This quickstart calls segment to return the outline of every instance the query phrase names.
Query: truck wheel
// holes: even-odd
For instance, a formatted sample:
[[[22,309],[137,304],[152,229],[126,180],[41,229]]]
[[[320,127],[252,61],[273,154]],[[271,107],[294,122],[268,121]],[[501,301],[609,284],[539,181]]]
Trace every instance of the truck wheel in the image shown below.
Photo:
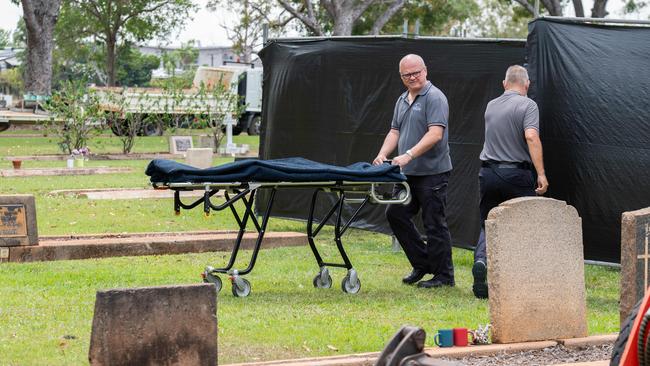
[[[125,136],[127,133],[127,129],[126,122],[122,119],[114,119],[109,122],[110,128],[114,135],[119,136]]]
[[[622,325],[621,330],[618,337],[613,346],[611,359],[610,366],[619,366],[620,360],[622,356],[628,340],[630,336],[631,330],[633,326],[639,311],[643,298],[633,307],[629,316],[625,320]]]
[[[256,114],[251,120],[249,124],[248,129],[247,131],[248,135],[253,136],[259,135],[260,131],[261,123],[261,116],[257,115]]]
[[[148,122],[146,123],[145,123],[142,129],[142,135],[147,136],[162,136],[163,134],[163,128],[161,124],[162,123],[154,122]]]

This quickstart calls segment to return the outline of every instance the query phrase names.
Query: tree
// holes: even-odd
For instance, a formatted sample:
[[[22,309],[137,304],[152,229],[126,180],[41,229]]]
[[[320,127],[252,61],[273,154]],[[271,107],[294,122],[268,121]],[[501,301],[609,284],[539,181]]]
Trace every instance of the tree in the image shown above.
[[[116,84],[122,86],[147,86],[151,79],[153,70],[157,68],[160,64],[160,59],[156,56],[143,54],[128,43],[121,46],[118,51],[117,69],[116,78]]]
[[[7,46],[11,44],[10,38],[11,40],[11,32],[7,30],[0,28],[0,48],[8,47]]]
[[[424,35],[446,35],[450,33],[451,28],[459,25],[471,17],[480,14],[480,8],[475,0],[457,0],[453,1],[443,0],[411,0],[394,16],[384,25],[382,33],[391,34],[399,34],[403,32],[403,23],[406,18],[412,26],[418,20],[420,25],[419,34]],[[388,4],[383,4],[378,6],[372,7],[365,13],[355,25],[353,34],[377,34],[372,28],[375,24],[374,19],[384,12]]]
[[[375,7],[382,7],[384,11],[372,18],[371,34],[379,34],[384,26],[398,11],[404,7],[406,0],[363,0],[359,1],[345,0],[320,0],[316,1],[308,0],[303,0],[300,4],[296,4],[297,0],[292,1],[288,0],[278,0],[282,7],[294,16],[307,28],[309,32],[315,35],[323,36],[329,33],[327,28],[323,26],[331,22],[331,35],[336,36],[347,36],[352,35],[354,26],[363,16],[368,16],[367,12]]]
[[[540,4],[553,16],[563,16],[563,5],[561,0],[540,0]],[[594,0],[594,5],[592,9],[591,16],[593,18],[604,18],[608,13],[606,10],[608,0]],[[514,1],[522,6],[531,14],[535,14],[534,4],[534,0],[512,0]],[[578,17],[584,17],[584,9],[582,0],[572,0],[575,14]]]
[[[268,24],[269,30],[275,36],[279,36],[283,33],[283,29],[291,20],[295,18],[293,15],[286,16],[286,11],[273,1],[263,0],[209,0],[206,6],[207,9],[213,12],[223,8],[229,9],[231,13],[239,15],[238,23],[232,24],[222,24],[222,27],[226,30],[228,38],[233,42],[233,51],[240,56],[243,62],[251,62],[253,53],[254,53],[263,46],[262,41],[263,25]]]
[[[45,105],[45,109],[51,113],[51,119],[46,123],[46,127],[50,133],[58,138],[58,144],[60,148],[64,153],[71,154],[73,150],[78,150],[87,147],[88,140],[100,132],[98,121],[102,113],[97,95],[93,91],[88,89],[80,81],[66,82],[59,91],[55,91],[50,99]]]
[[[158,37],[165,37],[185,22],[196,7],[191,0],[133,0],[129,1],[117,0],[65,0],[62,10],[62,25],[63,33],[72,34],[79,39],[87,37],[93,37],[101,41],[105,45],[107,82],[111,86],[115,85],[116,79],[116,58],[118,46],[126,41],[140,42]]]
[[[24,82],[24,87],[26,92],[38,95],[49,95],[51,90],[52,70],[52,63],[53,37],[54,29],[58,19],[62,0],[21,0],[27,36],[27,46],[25,63]]]

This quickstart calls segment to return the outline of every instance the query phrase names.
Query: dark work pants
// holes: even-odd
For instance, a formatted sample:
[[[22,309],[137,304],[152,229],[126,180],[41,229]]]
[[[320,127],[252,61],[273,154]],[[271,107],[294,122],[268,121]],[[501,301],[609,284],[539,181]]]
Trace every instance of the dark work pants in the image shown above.
[[[474,254],[474,262],[481,261],[487,264],[486,253],[485,224],[489,211],[503,202],[513,198],[536,195],[535,191],[536,181],[533,173],[530,169],[509,168],[481,167],[479,174],[480,200],[481,228],[479,239]]]
[[[412,197],[410,203],[403,205],[397,204],[388,206],[386,213],[387,219],[394,234],[401,245],[412,267],[434,275],[438,279],[442,281],[454,281],[451,239],[446,220],[446,204],[447,188],[450,172],[426,176],[407,176],[407,181],[410,187]],[[412,219],[420,210],[427,240],[425,244]]]

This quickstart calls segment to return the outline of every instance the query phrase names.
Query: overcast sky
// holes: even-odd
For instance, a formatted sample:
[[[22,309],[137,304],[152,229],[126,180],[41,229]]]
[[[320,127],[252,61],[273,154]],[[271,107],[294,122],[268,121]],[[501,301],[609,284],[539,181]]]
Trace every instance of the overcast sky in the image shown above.
[[[227,11],[210,12],[202,8],[207,0],[196,0],[202,7],[186,25],[182,31],[178,32],[171,37],[169,42],[173,45],[178,45],[183,42],[193,39],[198,40],[201,46],[223,46],[232,44],[227,37],[226,32],[221,25],[227,22],[231,22],[236,21],[236,15],[231,14]],[[14,5],[10,0],[0,0],[0,28],[7,30],[14,30],[19,18],[22,14],[22,10],[18,5]],[[609,18],[622,18],[621,11],[625,0],[609,0],[608,4]],[[584,3],[585,13],[589,13],[593,5],[593,1],[587,0]],[[626,18],[647,19],[649,9],[646,8],[643,15],[629,16]],[[573,16],[573,10],[572,6],[568,6],[566,16]],[[149,42],[154,45],[157,42]]]

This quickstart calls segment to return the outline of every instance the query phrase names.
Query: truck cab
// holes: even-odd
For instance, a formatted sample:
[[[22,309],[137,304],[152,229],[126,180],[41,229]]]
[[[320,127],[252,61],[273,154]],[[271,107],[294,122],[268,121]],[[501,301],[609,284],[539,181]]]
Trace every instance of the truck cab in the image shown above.
[[[232,72],[230,80],[232,90],[237,92],[240,97],[241,104],[245,106],[244,110],[237,120],[237,125],[233,126],[233,134],[238,135],[244,131],[251,135],[258,135],[260,130],[262,101],[262,85],[263,69],[252,64],[242,63],[228,63],[217,68],[203,67],[198,67],[193,84],[198,87],[201,83],[210,84],[209,79],[215,75],[220,75],[217,71],[225,69]]]

